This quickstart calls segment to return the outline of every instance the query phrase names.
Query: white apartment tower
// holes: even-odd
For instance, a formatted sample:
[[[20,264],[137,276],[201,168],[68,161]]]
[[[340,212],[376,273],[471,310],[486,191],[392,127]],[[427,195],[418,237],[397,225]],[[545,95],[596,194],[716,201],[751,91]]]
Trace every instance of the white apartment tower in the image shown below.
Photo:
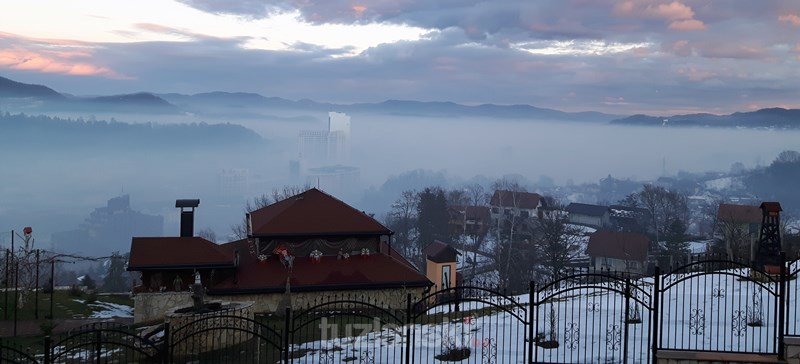
[[[351,197],[356,193],[360,173],[360,169],[350,165],[350,142],[351,120],[350,116],[344,113],[336,112],[328,112],[328,129],[303,131],[299,135],[299,157],[296,166],[299,177],[304,178],[306,183],[313,186],[317,186],[328,192],[338,196]]]
[[[311,168],[316,168],[326,166],[347,165],[350,161],[350,148],[349,144],[350,134],[350,116],[343,113],[333,112],[329,112],[328,117],[328,131],[318,130],[301,131],[299,135],[299,159],[301,172],[306,171]]]

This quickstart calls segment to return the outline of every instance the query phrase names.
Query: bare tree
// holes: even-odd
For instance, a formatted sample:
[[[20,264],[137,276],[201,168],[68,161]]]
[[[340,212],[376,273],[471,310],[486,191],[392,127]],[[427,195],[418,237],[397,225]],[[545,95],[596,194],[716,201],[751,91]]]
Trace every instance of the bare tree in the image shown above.
[[[537,221],[534,240],[543,265],[548,268],[548,273],[551,279],[557,277],[568,265],[572,261],[583,254],[581,242],[582,242],[582,230],[573,225],[569,224],[569,220],[566,214],[553,213],[544,215]]]
[[[496,245],[501,280],[505,281],[506,287],[509,282],[514,240],[520,224],[523,217],[516,215],[521,203],[522,193],[526,192],[524,187],[520,185],[518,181],[503,178],[493,183],[492,186],[498,199],[497,204],[499,209],[498,220],[495,227],[497,235],[497,240]],[[505,249],[505,258],[500,258],[503,249]],[[502,248],[503,242],[508,246]]]
[[[404,256],[409,257],[419,255],[419,250],[417,247],[417,230],[416,232],[417,207],[419,200],[417,191],[413,190],[406,190],[401,193],[399,198],[392,204],[392,208],[385,218],[386,225],[395,232],[394,237],[395,249],[401,251]]]
[[[647,210],[651,217],[652,228],[651,231],[654,235],[656,244],[659,244],[661,238],[666,236],[672,232],[675,220],[684,226],[688,226],[689,211],[688,208],[688,200],[686,196],[677,191],[669,190],[659,186],[649,185],[644,185],[642,190],[636,193],[627,196],[620,204],[632,207],[641,207]]]
[[[5,277],[7,287],[12,285],[16,288],[15,292],[18,293],[17,302],[17,307],[24,307],[30,294],[36,287],[36,276],[38,268],[37,261],[37,251],[34,247],[35,240],[32,236],[32,230],[26,229],[23,237],[16,233],[14,234],[22,240],[22,244],[17,245],[14,249],[8,251],[10,261],[3,262],[8,265],[4,270],[10,274]]]
[[[200,237],[212,242],[216,243],[217,241],[217,237],[215,232],[210,228],[207,227],[200,230],[197,235]]]
[[[472,250],[473,262],[472,272],[473,276],[476,274],[477,266],[477,257],[478,253],[481,249],[487,233],[489,221],[481,221],[482,227],[477,226],[471,230],[467,230],[466,225],[466,221],[464,221],[466,234],[464,235],[471,240],[471,244],[470,249]],[[468,200],[468,205],[477,211],[481,207],[486,207],[490,198],[482,185],[475,183],[464,186],[463,190],[465,193]],[[465,216],[464,217],[466,220],[466,211],[464,211]]]

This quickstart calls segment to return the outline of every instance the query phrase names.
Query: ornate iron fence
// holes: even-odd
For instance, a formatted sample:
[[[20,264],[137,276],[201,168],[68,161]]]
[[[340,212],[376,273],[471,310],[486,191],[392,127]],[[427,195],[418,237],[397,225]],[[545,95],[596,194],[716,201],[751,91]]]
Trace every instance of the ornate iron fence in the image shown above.
[[[740,262],[700,257],[663,273],[657,268],[652,276],[640,276],[604,271],[577,271],[536,287],[532,282],[528,294],[514,295],[477,285],[466,285],[434,292],[418,299],[407,295],[404,309],[386,309],[399,306],[364,296],[340,295],[309,302],[300,307],[254,318],[230,315],[203,315],[144,334],[124,325],[106,324],[81,327],[64,334],[45,338],[44,344],[32,344],[29,349],[0,339],[0,362],[21,363],[90,363],[113,362],[148,363],[416,363],[453,362],[490,364],[501,363],[563,363],[586,362],[625,363],[656,363],[661,351],[694,351],[769,354],[784,358],[784,336],[798,336],[800,260],[789,261],[779,269],[768,272]]]
[[[681,265],[665,274],[656,276],[658,283],[660,327],[657,339],[659,349],[674,350],[773,354],[778,355],[782,354],[783,313],[783,280],[780,274],[774,275],[742,262],[701,257],[696,260]]]
[[[643,363],[650,361],[651,353],[649,340],[653,313],[651,284],[644,279],[605,271],[591,273],[577,273],[560,278],[538,289],[532,299],[534,309],[535,343],[534,362],[567,362]]]

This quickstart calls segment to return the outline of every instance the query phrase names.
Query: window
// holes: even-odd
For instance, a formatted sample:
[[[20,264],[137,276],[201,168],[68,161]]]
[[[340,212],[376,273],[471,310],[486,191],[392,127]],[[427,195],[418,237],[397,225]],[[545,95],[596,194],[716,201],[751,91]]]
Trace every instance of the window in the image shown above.
[[[447,289],[451,288],[450,285],[451,269],[450,265],[444,265],[442,268],[442,289]]]
[[[520,216],[523,218],[529,218],[529,212],[527,210],[523,210],[520,212]]]

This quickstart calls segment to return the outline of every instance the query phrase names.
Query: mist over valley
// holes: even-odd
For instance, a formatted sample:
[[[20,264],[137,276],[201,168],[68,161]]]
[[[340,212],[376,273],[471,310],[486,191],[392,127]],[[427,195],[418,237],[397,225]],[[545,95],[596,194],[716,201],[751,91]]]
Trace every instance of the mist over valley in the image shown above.
[[[123,107],[100,108],[95,112],[86,112],[84,103],[72,110],[50,110],[43,99],[31,96],[4,99],[0,106],[0,134],[7,136],[0,146],[0,165],[4,177],[0,189],[0,221],[9,226],[37,225],[41,244],[50,244],[50,234],[72,230],[84,223],[90,213],[113,197],[129,195],[132,209],[164,218],[164,235],[176,234],[178,212],[172,204],[176,198],[201,198],[196,226],[214,231],[222,240],[230,234],[230,226],[241,221],[246,200],[285,186],[309,185],[329,191],[337,197],[380,218],[403,190],[436,185],[453,189],[470,182],[489,186],[497,177],[514,176],[532,191],[558,193],[559,187],[594,184],[608,176],[637,185],[682,173],[729,172],[734,162],[749,170],[767,165],[783,150],[799,148],[800,130],[769,127],[692,127],[625,125],[618,116],[595,113],[570,114],[547,111],[536,117],[524,117],[540,108],[485,106],[478,111],[451,103],[390,102],[368,106],[322,104],[311,101],[291,102],[249,94],[213,93],[192,96],[167,94],[168,112],[155,112],[144,105],[145,113],[130,112],[141,99],[111,98]],[[328,129],[328,111],[346,111],[351,120],[345,165],[356,168],[354,179],[345,186],[325,186],[326,181],[299,173],[291,167],[300,157],[299,135],[303,132]],[[598,196],[574,194],[558,197],[596,203]],[[222,179],[234,175],[241,179],[233,188]],[[126,249],[124,242],[108,246],[109,251]],[[495,110],[499,115],[492,118],[488,110]]]

